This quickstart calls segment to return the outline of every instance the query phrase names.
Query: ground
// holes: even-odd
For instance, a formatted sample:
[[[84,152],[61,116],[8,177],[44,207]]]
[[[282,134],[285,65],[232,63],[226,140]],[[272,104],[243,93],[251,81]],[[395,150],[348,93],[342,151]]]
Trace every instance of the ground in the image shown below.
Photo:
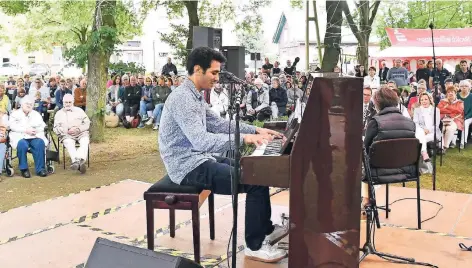
[[[41,178],[36,176],[30,179],[25,179],[19,175],[16,160],[14,164],[16,175],[11,178],[3,176],[3,180],[0,184],[0,211],[4,211],[9,209],[60,196],[127,179],[133,179],[148,182],[155,182],[165,174],[165,169],[158,153],[157,132],[149,128],[135,129],[113,128],[105,131],[106,142],[98,144],[91,144],[91,164],[85,176],[68,169],[70,162],[66,153],[66,170],[63,170],[62,164],[56,164],[56,173],[45,178]],[[438,157],[437,190],[466,193],[472,193],[472,165],[468,164],[472,159],[472,145],[460,152],[456,149],[450,149],[442,161],[444,166],[440,167]],[[432,183],[431,176],[426,175],[421,177],[422,188],[432,189]]]

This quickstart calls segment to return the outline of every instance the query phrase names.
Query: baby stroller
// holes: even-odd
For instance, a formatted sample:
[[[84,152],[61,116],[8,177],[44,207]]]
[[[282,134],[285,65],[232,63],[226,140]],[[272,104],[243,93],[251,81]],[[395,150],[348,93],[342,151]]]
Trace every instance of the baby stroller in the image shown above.
[[[46,170],[48,174],[52,174],[55,172],[55,168],[53,162],[60,163],[58,145],[52,136],[51,129],[50,131],[47,126],[45,129],[45,134],[48,140],[48,144],[45,149],[45,162]],[[12,165],[12,161],[18,157],[13,155],[13,148],[11,147],[9,138],[7,138],[7,147],[4,164],[2,169],[6,171],[7,176],[11,177],[14,176],[14,170]],[[52,145],[56,151],[51,150]]]

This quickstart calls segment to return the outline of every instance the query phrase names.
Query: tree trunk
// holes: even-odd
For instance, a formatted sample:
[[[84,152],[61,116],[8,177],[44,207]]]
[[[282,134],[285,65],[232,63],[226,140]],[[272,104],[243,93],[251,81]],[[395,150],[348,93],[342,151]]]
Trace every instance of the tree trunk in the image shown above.
[[[358,40],[358,45],[357,50],[356,52],[359,65],[360,65],[364,66],[365,70],[368,70],[369,66],[368,68],[369,63],[368,60],[369,60],[368,43],[369,37],[366,33],[362,34],[362,40]]]
[[[341,35],[342,15],[342,5],[340,5],[340,0],[334,1],[326,0],[327,23],[327,27],[324,40],[324,52],[322,64],[321,68],[323,72],[332,72],[337,64],[339,60],[341,39]]]
[[[186,47],[187,49],[187,55],[186,55],[184,63],[187,61],[186,59],[193,47],[193,27],[195,26],[199,26],[198,7],[198,1],[184,1],[188,13],[189,23],[189,28]]]
[[[88,54],[87,92],[87,99],[86,112],[92,123],[90,129],[91,140],[94,142],[100,142],[105,140],[104,136],[105,124],[104,120],[106,100],[106,95],[107,69],[115,41],[112,35],[99,35],[99,47],[91,49]],[[92,34],[98,34],[102,26],[110,27],[112,29],[116,28],[114,17],[116,10],[116,1],[101,1],[97,0],[94,19],[94,24],[92,30]]]

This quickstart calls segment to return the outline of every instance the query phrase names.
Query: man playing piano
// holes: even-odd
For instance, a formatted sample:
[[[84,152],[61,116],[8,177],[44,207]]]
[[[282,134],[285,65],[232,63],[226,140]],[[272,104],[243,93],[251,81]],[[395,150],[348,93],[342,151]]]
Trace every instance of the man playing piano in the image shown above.
[[[193,50],[188,57],[187,68],[189,77],[169,95],[163,110],[158,138],[160,153],[169,176],[174,183],[181,185],[191,185],[211,190],[215,194],[230,195],[234,169],[231,159],[211,156],[212,154],[225,152],[235,147],[235,135],[228,132],[234,133],[235,124],[225,120],[211,110],[203,98],[201,92],[206,89],[210,89],[219,79],[220,65],[227,60],[221,53],[206,47],[201,47]],[[271,207],[268,186],[241,185],[240,192],[247,192],[246,203],[245,238],[247,247],[245,253],[249,258],[265,262],[276,262],[286,257],[286,252],[268,244],[271,239],[279,233],[280,227],[272,224],[271,219]],[[272,130],[252,126],[241,123],[241,143],[259,145],[271,141],[274,137],[281,138],[281,134]]]

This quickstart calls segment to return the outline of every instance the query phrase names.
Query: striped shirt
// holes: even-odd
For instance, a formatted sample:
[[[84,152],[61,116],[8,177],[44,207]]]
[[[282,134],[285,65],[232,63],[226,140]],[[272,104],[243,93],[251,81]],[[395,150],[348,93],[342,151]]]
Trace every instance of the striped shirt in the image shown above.
[[[170,179],[175,183],[180,184],[186,175],[194,169],[206,161],[213,160],[212,154],[225,152],[236,145],[234,143],[235,139],[234,134],[229,134],[230,128],[229,122],[213,112],[200,94],[191,80],[187,79],[171,93],[165,103],[162,114],[158,138],[159,148],[160,153]],[[240,133],[255,134],[256,127],[240,123]],[[231,121],[231,133],[234,133],[235,127],[235,121]],[[244,134],[241,134],[240,144],[243,144],[243,140]]]

